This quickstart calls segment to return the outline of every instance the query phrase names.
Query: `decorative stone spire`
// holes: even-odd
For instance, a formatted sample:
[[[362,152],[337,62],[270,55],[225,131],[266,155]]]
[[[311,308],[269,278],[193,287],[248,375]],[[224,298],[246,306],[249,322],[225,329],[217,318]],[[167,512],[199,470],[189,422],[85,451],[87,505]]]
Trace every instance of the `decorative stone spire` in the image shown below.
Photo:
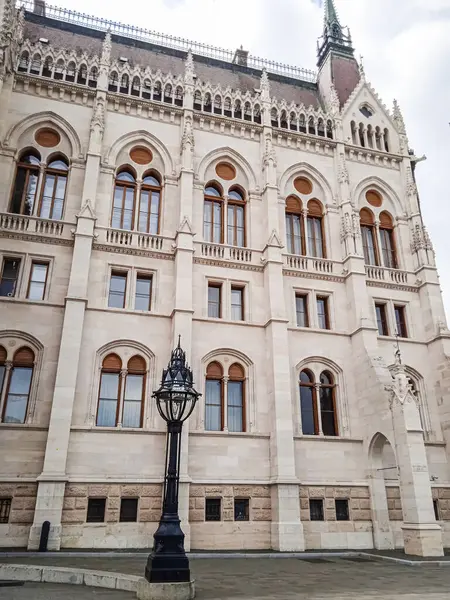
[[[111,34],[109,30],[108,30],[103,41],[102,46],[102,52],[100,62],[100,64],[105,66],[109,66],[112,46],[111,38]]]
[[[393,117],[394,123],[399,134],[407,135],[406,134],[406,130],[404,121],[398,102],[394,98],[393,105]]]
[[[324,30],[322,43],[319,43],[318,54],[318,66],[320,67],[324,61],[330,50],[335,50],[348,55],[353,56],[353,51],[350,33],[347,27],[345,32],[339,20],[335,6],[334,0],[324,0]]]
[[[265,100],[269,101],[270,99],[270,84],[266,68],[263,68],[260,81],[260,86],[261,100]]]
[[[360,78],[362,81],[366,81],[365,70],[363,61],[363,57],[364,56],[360,55],[360,60],[358,64],[359,68]]]
[[[330,91],[328,105],[329,103],[329,110],[331,114],[335,117],[340,113],[340,103],[338,95],[335,87],[333,83],[331,83],[330,86]]]
[[[185,67],[184,82],[189,85],[193,85],[195,80],[194,63],[192,52],[190,48],[189,49],[187,55],[187,57],[185,63]]]

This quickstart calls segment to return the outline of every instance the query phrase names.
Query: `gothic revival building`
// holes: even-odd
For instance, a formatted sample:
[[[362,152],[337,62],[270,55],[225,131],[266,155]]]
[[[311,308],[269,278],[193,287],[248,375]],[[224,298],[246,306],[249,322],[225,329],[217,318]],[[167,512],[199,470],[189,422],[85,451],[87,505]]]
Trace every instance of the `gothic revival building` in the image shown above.
[[[0,546],[37,548],[42,522],[50,520],[50,548],[149,548],[160,514],[166,430],[150,396],[180,334],[202,396],[185,429],[179,506],[190,549],[271,549],[405,548],[409,554],[439,555],[450,540],[449,420],[450,416],[450,341],[430,239],[423,224],[414,177],[415,163],[398,103],[389,111],[369,84],[331,0],[327,0],[316,73],[256,59],[242,49],[229,53],[27,0],[19,11],[12,0],[0,0]]]

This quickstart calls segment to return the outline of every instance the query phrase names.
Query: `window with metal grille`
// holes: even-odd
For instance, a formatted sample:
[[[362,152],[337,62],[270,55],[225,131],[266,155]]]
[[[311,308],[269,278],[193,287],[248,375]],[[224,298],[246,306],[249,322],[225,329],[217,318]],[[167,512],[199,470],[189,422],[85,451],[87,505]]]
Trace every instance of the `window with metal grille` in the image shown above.
[[[221,498],[206,498],[205,503],[205,521],[221,521]]]
[[[439,501],[436,499],[433,500],[433,505],[436,522],[440,520],[439,507]]]
[[[310,513],[310,521],[324,521],[324,516],[323,499],[309,499]]]
[[[119,517],[120,522],[137,522],[138,504],[138,498],[122,498],[120,508],[120,519]]]
[[[104,522],[105,518],[106,498],[89,498],[88,501],[87,518],[87,522],[95,523],[96,522]]]
[[[4,524],[9,522],[10,512],[12,500],[11,498],[0,498],[0,524]]]
[[[234,517],[235,521],[249,521],[249,499],[234,499]]]
[[[349,511],[349,506],[348,499],[336,499],[335,502],[336,516],[336,520],[341,521],[346,521],[350,520]]]

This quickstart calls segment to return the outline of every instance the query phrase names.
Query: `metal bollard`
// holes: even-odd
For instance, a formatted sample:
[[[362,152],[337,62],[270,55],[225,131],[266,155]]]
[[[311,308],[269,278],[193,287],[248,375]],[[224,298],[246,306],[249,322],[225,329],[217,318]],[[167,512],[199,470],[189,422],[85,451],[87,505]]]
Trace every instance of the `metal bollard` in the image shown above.
[[[50,527],[50,523],[49,521],[45,521],[42,525],[39,547],[39,552],[46,552],[47,550],[49,534]]]

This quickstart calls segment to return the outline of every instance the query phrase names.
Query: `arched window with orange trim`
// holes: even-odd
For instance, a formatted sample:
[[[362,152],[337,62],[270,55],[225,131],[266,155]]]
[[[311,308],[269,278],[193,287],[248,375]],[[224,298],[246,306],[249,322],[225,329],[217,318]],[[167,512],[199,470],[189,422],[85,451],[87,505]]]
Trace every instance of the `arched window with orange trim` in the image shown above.
[[[299,383],[300,389],[300,403],[302,427],[302,431],[304,435],[318,435],[319,431],[316,396],[315,383],[314,376],[310,370],[306,369],[301,371]]]
[[[320,384],[319,388],[321,421],[323,434],[327,436],[338,436],[338,427],[336,410],[335,391],[335,384],[333,375],[327,371],[323,371],[320,376]]]
[[[302,203],[300,199],[292,195],[287,198],[286,203],[285,215],[287,250],[290,254],[302,255],[306,254],[304,229],[304,225],[302,213]]]
[[[96,426],[113,427],[117,425],[121,383],[120,374],[122,366],[122,362],[119,356],[113,353],[105,357],[103,361],[100,380],[98,404]]]
[[[243,193],[238,188],[233,188],[228,192],[227,215],[227,222],[228,244],[233,246],[242,247],[246,246],[245,233],[245,201]]]
[[[113,206],[111,225],[114,228],[131,230],[133,229],[136,186],[136,180],[134,174],[130,169],[126,168],[119,171],[115,179]]]
[[[321,258],[326,258],[326,252],[323,228],[323,206],[318,200],[313,199],[308,202],[307,209],[308,207],[307,222],[308,244],[309,254],[314,257]]]
[[[245,431],[245,373],[243,367],[237,363],[230,366],[228,373],[227,392],[227,427],[230,432],[241,432]]]
[[[210,184],[205,188],[204,197],[204,219],[203,236],[205,241],[216,243],[223,243],[223,199],[221,190],[217,184]]]
[[[122,419],[122,427],[132,427],[137,428],[142,427],[145,390],[146,361],[141,356],[135,355],[128,362],[123,402]]]
[[[2,419],[6,423],[25,423],[28,407],[35,360],[35,356],[34,351],[27,347],[22,347],[16,351],[13,357],[13,362],[12,367],[9,373],[9,379],[6,383],[6,396]]]
[[[379,228],[381,243],[381,247],[383,259],[383,263],[385,267],[394,268],[398,268],[398,264],[395,241],[394,234],[394,227],[391,215],[384,210],[380,215],[380,224]]]
[[[69,168],[67,159],[64,156],[60,155],[50,161],[46,168],[45,175],[40,202],[39,213],[39,217],[49,219],[60,220],[62,217],[66,192],[68,173]]]
[[[378,265],[379,263],[377,242],[376,241],[376,236],[375,221],[373,212],[366,208],[360,210],[360,223],[365,263],[369,265]]]
[[[222,431],[224,424],[224,409],[223,386],[223,369],[219,362],[214,361],[209,364],[206,371],[205,396],[205,429],[211,431]]]
[[[140,194],[138,231],[154,234],[159,234],[160,228],[161,193],[161,183],[159,174],[153,171],[146,174],[143,179]]]
[[[37,193],[39,176],[40,156],[37,151],[34,150],[23,153],[17,164],[10,205],[10,212],[23,215],[32,215]]]

